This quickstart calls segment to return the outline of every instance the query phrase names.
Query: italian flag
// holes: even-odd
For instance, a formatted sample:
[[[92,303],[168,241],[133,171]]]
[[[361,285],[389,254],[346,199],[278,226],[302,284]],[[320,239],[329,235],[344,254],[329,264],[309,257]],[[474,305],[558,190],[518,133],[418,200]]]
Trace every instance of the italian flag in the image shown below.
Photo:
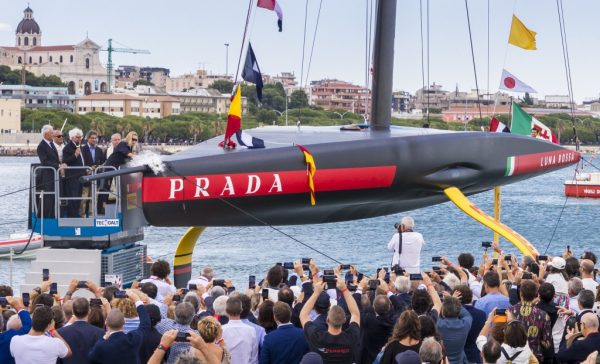
[[[511,134],[527,135],[552,142],[552,143],[559,144],[558,140],[549,127],[548,127],[531,115],[522,110],[520,106],[513,102],[512,107],[512,111]],[[534,130],[536,131],[537,135],[533,135]]]

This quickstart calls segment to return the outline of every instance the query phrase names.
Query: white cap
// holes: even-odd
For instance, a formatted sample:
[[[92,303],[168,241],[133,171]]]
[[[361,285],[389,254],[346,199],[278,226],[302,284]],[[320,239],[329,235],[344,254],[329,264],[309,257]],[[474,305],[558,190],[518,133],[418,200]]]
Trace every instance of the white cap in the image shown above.
[[[548,265],[560,270],[565,268],[566,264],[566,260],[561,257],[554,257],[550,263]]]

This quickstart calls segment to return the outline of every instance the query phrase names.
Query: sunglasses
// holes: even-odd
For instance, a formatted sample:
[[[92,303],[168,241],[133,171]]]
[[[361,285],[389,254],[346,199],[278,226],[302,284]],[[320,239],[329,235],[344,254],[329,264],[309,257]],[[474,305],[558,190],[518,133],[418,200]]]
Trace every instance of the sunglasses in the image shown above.
[[[58,135],[54,137],[60,138],[63,138],[63,135]]]

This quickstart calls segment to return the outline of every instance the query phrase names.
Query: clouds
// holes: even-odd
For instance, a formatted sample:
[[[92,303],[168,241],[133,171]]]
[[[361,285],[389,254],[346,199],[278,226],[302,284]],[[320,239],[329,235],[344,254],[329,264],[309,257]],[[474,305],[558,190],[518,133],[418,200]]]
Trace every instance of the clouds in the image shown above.
[[[0,32],[8,32],[12,31],[12,27],[9,24],[0,22]]]

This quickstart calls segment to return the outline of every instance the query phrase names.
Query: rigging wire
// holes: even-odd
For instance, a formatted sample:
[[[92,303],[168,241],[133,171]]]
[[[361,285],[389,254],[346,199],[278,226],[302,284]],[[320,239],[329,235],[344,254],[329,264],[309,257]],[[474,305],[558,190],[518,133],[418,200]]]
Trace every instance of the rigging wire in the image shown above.
[[[471,54],[472,56],[473,69],[474,73],[475,81],[477,96],[477,102],[480,116],[480,120],[483,120],[481,106],[480,95],[480,91],[478,85],[478,81],[477,72],[474,53],[474,49],[472,35],[470,19],[469,12],[468,4],[468,0],[465,0],[465,4],[467,20],[469,34]]]
[[[419,0],[420,25],[420,29],[421,49],[421,58],[422,80],[422,92],[425,92],[425,68],[424,63],[425,65],[424,52],[424,45],[423,24],[423,0]],[[428,119],[427,124],[429,124],[429,120]]]
[[[490,0],[487,0],[487,77],[486,94],[488,98],[488,101],[486,111],[489,114],[490,85],[490,32]]]
[[[563,54],[563,58],[565,67],[565,71],[567,82],[567,86],[569,95],[570,109],[572,121],[573,132],[573,136],[575,143],[577,152],[579,149],[579,145],[577,133],[576,128],[575,113],[574,108],[574,99],[572,81],[570,65],[570,58],[568,48],[568,44],[566,34],[566,26],[564,16],[564,12],[562,4],[562,0],[556,0],[559,24],[561,36],[561,41]]]
[[[252,12],[253,6],[253,0],[249,0],[249,4],[247,14],[241,45],[240,50],[236,72],[236,74],[234,80],[234,85],[237,84],[243,53],[244,47],[246,40],[250,18]]]
[[[303,88],[304,72],[305,52],[306,48],[306,38],[307,28],[308,10],[308,6],[309,0],[306,0],[305,12],[304,25],[303,44],[302,51],[302,58],[301,69],[300,84],[301,88]]]
[[[565,200],[561,209],[557,220],[551,236],[549,240],[545,250],[544,251],[544,255],[545,255],[549,248],[552,242],[560,222],[562,216],[569,198],[569,196],[565,196]],[[577,168],[576,168],[574,173],[573,180],[575,180],[577,173]]]
[[[430,94],[429,90],[430,84],[430,17],[429,4],[429,0],[427,0],[426,7],[426,13],[427,19],[426,23],[427,33],[427,91],[428,89],[427,96],[427,124],[430,125]]]
[[[309,84],[308,83],[309,77],[312,61],[313,54],[317,36],[319,24],[321,13],[322,8],[323,0],[320,0],[320,2],[316,21],[314,34],[313,37],[311,48],[311,50],[308,62],[306,77],[305,85]]]
[[[339,264],[343,264],[342,262],[315,248],[308,244],[303,242],[287,233],[263,220],[258,217],[227,200],[218,196],[217,199],[238,211],[254,220],[262,225],[266,226],[294,241],[335,262]],[[169,170],[186,181],[196,187],[200,187],[197,183],[193,181],[186,176],[181,174],[169,166]]]

